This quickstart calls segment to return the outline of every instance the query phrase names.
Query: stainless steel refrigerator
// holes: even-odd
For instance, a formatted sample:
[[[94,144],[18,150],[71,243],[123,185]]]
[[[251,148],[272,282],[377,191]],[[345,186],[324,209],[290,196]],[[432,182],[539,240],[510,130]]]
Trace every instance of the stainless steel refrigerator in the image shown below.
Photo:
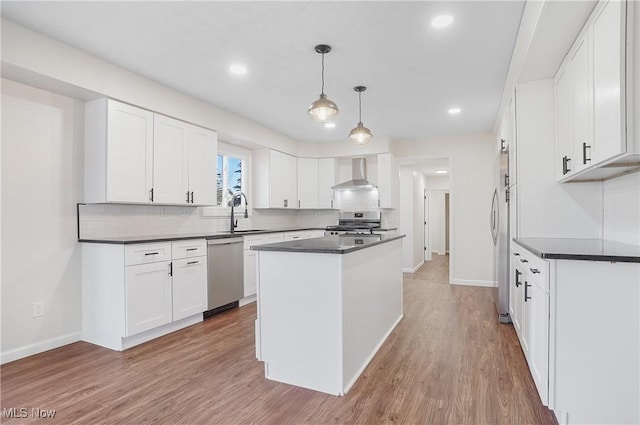
[[[497,287],[495,290],[495,302],[500,323],[510,323],[511,321],[509,314],[509,263],[510,257],[509,252],[510,240],[509,229],[509,188],[508,174],[509,172],[509,159],[508,150],[503,150],[496,156],[495,177],[495,185],[492,202],[490,217],[490,227],[494,245],[494,256],[495,260],[494,269],[494,279],[497,283]]]

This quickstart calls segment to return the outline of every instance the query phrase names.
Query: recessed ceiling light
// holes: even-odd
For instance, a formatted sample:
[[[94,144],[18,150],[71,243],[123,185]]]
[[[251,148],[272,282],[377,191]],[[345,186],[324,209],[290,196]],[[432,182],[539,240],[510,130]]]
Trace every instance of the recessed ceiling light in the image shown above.
[[[448,111],[448,113],[452,115],[459,114],[461,112],[461,108],[457,107],[453,107],[455,108],[450,108]]]
[[[436,170],[435,173],[438,174],[445,174],[449,171],[445,170]]]
[[[243,65],[239,64],[234,64],[229,67],[230,74],[231,73],[235,75],[244,75],[248,72],[247,68]]]
[[[450,15],[442,15],[435,17],[431,22],[432,26],[437,28],[441,28],[449,26],[454,20],[454,18]]]
[[[331,129],[336,127],[336,126],[335,122],[326,122],[328,123],[324,123],[324,127],[327,128]]]

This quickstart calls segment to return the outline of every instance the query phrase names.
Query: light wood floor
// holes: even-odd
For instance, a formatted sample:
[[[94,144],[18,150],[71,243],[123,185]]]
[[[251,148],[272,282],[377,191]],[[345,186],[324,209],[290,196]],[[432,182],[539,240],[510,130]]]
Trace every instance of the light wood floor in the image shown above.
[[[393,424],[550,425],[554,423],[551,413],[541,405],[512,326],[498,324],[489,288],[452,286],[423,279],[436,272],[427,269],[439,263],[434,262],[414,275],[405,275],[403,319],[348,394],[341,398],[265,380],[263,365],[254,358],[254,334],[255,304],[236,309],[184,330],[122,352],[116,352],[81,342],[1,366],[1,407],[56,409],[55,419],[0,419],[2,423],[93,424],[99,423],[142,424]]]

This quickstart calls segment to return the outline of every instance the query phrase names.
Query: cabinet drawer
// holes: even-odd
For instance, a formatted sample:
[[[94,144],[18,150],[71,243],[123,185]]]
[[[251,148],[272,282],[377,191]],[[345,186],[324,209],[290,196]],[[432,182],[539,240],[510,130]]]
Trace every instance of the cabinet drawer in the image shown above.
[[[251,246],[258,245],[281,242],[284,241],[283,233],[277,233],[275,234],[255,236],[248,236],[244,237],[244,250],[250,250]]]
[[[184,241],[172,242],[172,258],[177,259],[188,258],[201,256],[205,256],[207,252],[206,249],[206,240],[202,239],[197,239],[195,240],[188,240]]]
[[[162,243],[136,244],[132,245],[125,245],[125,266],[151,263],[162,261],[169,261],[171,258],[171,242],[164,242]]]
[[[518,268],[522,269],[528,273],[530,282],[536,285],[545,293],[549,293],[549,274],[548,261],[541,258],[520,246],[515,243],[512,247],[512,261],[515,261]]]

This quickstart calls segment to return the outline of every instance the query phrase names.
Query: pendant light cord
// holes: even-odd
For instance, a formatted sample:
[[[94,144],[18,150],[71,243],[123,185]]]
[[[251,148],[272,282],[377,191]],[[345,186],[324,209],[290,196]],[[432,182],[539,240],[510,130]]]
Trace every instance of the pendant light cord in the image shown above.
[[[322,52],[322,57],[321,64],[322,62],[321,73],[321,78],[322,82],[321,87],[321,94],[324,94],[324,58],[325,54],[323,53]]]
[[[358,92],[359,98],[359,121],[360,125],[362,123],[361,116],[362,109],[361,106],[361,95],[362,91]]]

